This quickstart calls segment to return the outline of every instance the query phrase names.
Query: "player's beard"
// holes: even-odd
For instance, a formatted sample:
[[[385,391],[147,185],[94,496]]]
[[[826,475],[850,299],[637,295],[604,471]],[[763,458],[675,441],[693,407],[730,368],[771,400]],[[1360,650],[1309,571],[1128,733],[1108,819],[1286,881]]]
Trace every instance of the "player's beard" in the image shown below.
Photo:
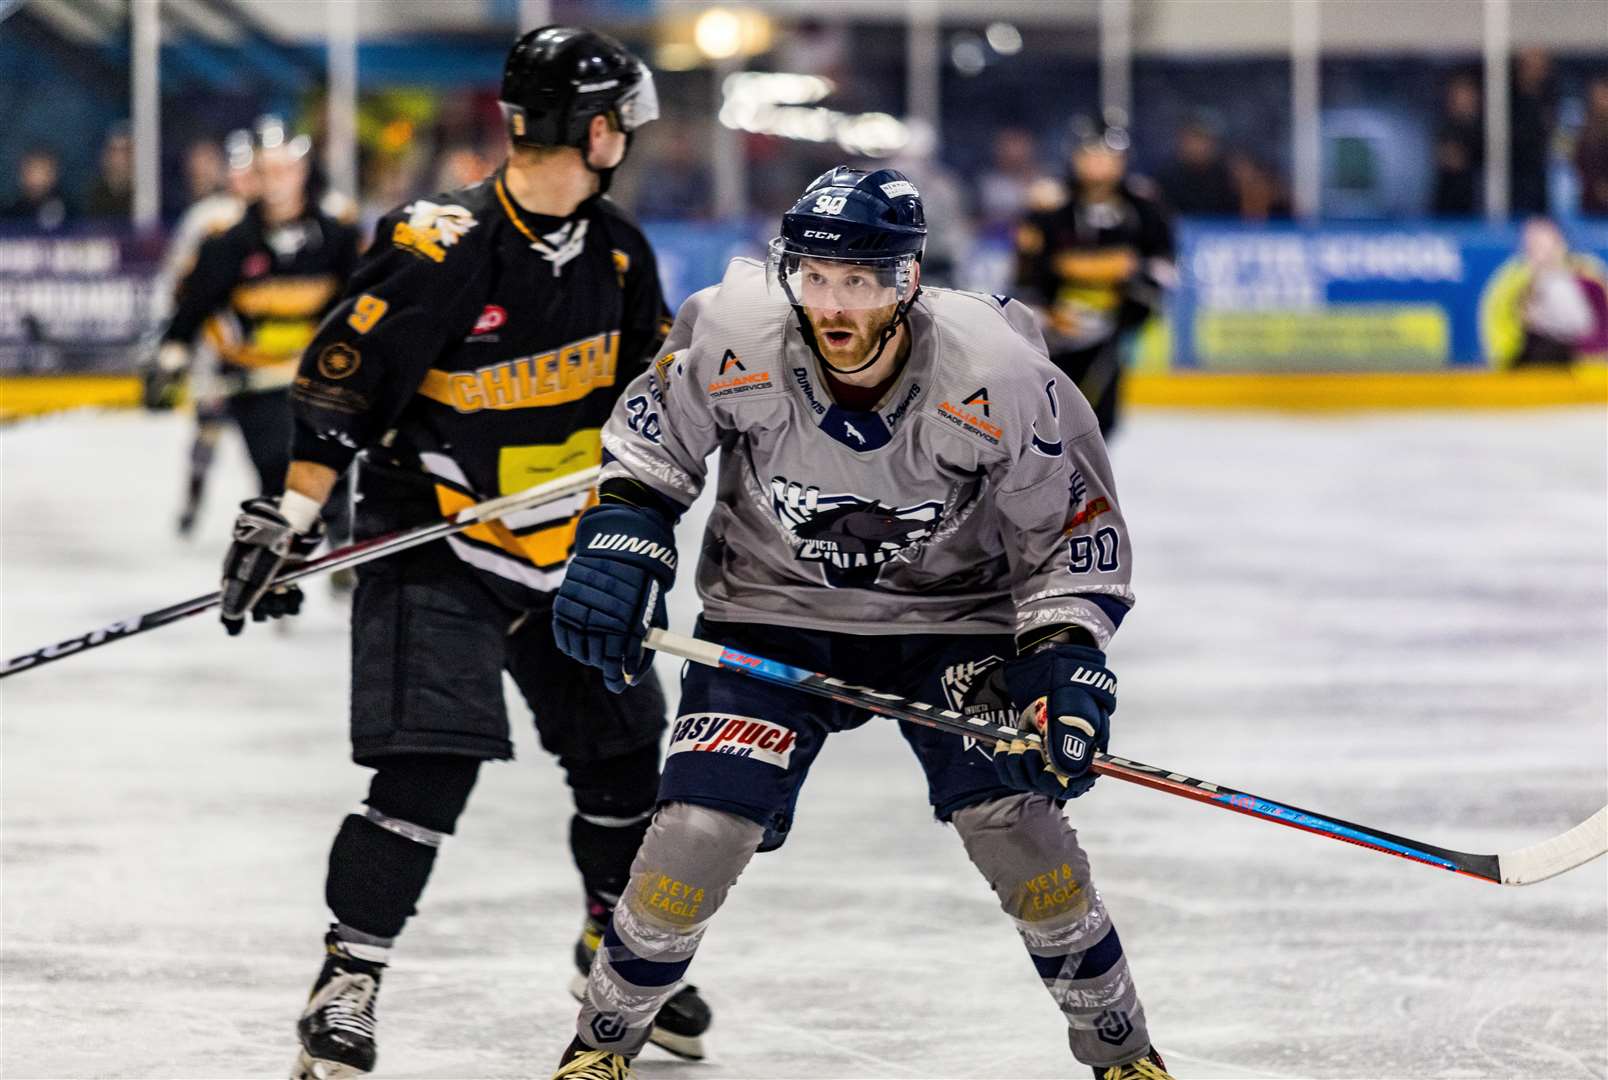
[[[829,368],[839,372],[854,372],[866,363],[878,346],[882,331],[894,317],[897,304],[880,308],[855,311],[838,311],[829,316],[817,315],[806,308],[820,356]]]

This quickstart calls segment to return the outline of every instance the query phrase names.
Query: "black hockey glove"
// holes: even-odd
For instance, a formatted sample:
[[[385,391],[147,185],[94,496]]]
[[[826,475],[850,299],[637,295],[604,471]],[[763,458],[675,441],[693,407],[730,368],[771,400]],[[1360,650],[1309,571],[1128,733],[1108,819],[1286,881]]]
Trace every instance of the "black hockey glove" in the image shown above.
[[[282,570],[306,561],[324,539],[324,525],[316,520],[306,533],[298,532],[284,516],[276,499],[259,497],[244,502],[234,525],[234,540],[224,559],[222,581],[221,621],[231,637],[243,631],[247,612],[257,621],[298,614],[304,594],[294,583],[270,590],[269,584]]]
[[[1089,771],[1096,752],[1106,750],[1109,740],[1109,719],[1115,708],[1116,679],[1105,666],[1105,654],[1094,647],[1054,643],[1008,663],[1005,677],[1023,731],[1036,731],[1042,739],[1042,751],[1021,739],[998,743],[993,760],[1001,777],[1010,787],[1043,794],[1059,801],[1077,797],[1092,787],[1097,775]]]
[[[677,560],[673,532],[668,522],[655,510],[623,505],[604,505],[587,510],[578,523],[572,557],[554,604],[554,637],[560,650],[577,661],[601,669],[606,688],[618,694],[651,665],[653,651],[643,649],[649,627],[667,625],[664,595],[673,584]]]

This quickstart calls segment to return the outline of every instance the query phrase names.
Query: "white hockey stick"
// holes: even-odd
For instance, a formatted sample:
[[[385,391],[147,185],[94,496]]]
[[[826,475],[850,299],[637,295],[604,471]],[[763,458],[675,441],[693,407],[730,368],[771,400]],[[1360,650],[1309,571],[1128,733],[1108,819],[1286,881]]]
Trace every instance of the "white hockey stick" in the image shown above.
[[[1098,773],[1266,820],[1498,884],[1527,885],[1561,874],[1608,853],[1608,805],[1568,831],[1536,845],[1497,855],[1473,854],[1441,848],[1120,757],[1099,753],[1091,768]],[[736,672],[949,733],[980,740],[1024,738],[1035,743],[1038,737],[1011,727],[879,691],[699,639],[655,629],[648,633],[645,646],[702,664]]]
[[[477,524],[585,491],[594,485],[601,467],[593,466],[510,494],[469,506],[446,518],[408,529],[375,537],[334,550],[278,575],[273,584],[288,584],[316,574],[365,563],[455,534]],[[13,658],[0,667],[0,679],[171,623],[214,607],[221,600],[221,592],[214,592],[130,618]]]

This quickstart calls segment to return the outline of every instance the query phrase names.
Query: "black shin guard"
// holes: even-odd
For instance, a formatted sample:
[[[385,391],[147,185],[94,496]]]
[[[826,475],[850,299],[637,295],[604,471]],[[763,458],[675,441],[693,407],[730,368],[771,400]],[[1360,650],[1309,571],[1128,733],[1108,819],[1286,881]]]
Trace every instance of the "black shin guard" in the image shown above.
[[[452,832],[472,789],[479,765],[478,759],[445,755],[409,755],[383,761],[373,778],[365,810],[346,816],[331,849],[325,899],[339,923],[378,939],[394,939],[412,914],[427,882],[441,841]]]
[[[611,910],[628,883],[631,864],[649,825],[656,801],[659,776],[658,745],[651,745],[624,755],[590,762],[562,759],[574,797],[576,812],[571,821],[569,844],[589,900],[598,900]]]

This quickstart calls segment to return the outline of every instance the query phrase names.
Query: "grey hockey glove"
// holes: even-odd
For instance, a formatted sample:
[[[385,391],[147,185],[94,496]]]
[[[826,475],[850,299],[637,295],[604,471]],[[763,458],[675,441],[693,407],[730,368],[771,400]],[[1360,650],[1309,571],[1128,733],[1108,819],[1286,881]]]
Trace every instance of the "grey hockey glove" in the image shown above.
[[[1104,652],[1090,646],[1053,643],[1008,663],[1005,678],[1023,730],[1040,734],[1043,750],[1019,738],[997,744],[993,762],[1003,781],[1015,789],[1042,794],[1059,801],[1077,797],[1091,788],[1098,775],[1088,771],[1097,751],[1105,751],[1109,742],[1109,720],[1115,709],[1116,679],[1105,666]]]
[[[295,583],[270,590],[270,583],[281,571],[307,561],[325,537],[323,525],[316,518],[305,532],[297,531],[281,510],[279,500],[261,496],[244,502],[234,525],[234,539],[224,559],[221,587],[221,621],[231,637],[243,631],[247,612],[257,622],[298,614],[304,595]]]
[[[560,650],[575,660],[602,670],[605,686],[617,694],[650,666],[653,653],[643,647],[648,629],[667,625],[665,594],[673,584],[677,560],[674,537],[670,525],[656,510],[612,503],[587,510],[578,523],[572,556],[554,606],[554,638]]]

